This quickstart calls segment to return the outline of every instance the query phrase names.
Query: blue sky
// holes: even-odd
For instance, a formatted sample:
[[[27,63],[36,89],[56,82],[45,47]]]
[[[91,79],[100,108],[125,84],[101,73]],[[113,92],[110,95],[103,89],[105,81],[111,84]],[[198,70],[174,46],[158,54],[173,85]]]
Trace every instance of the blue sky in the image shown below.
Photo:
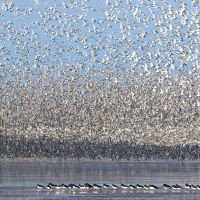
[[[51,69],[50,77],[55,75],[59,78],[63,70],[70,69],[72,72],[77,70],[83,73],[88,69],[103,69],[114,70],[117,68],[122,70],[127,68],[132,71],[137,70],[143,72],[150,72],[154,74],[159,72],[171,75],[180,73],[184,71],[191,73],[199,67],[199,35],[196,31],[199,17],[199,4],[192,5],[191,1],[186,1],[185,13],[181,14],[180,10],[184,8],[184,4],[173,1],[146,1],[126,1],[121,2],[112,0],[106,1],[86,0],[78,1],[58,1],[53,0],[43,1],[24,1],[16,0],[14,1],[1,1],[0,14],[1,12],[0,20],[1,24],[0,31],[0,48],[3,50],[0,54],[1,71],[10,69],[14,73],[17,69],[19,76],[29,76],[30,71],[35,71],[37,77],[40,73],[46,73],[50,67]],[[170,11],[174,17],[170,18]],[[196,16],[191,15],[197,12]],[[158,25],[160,19],[161,24]]]

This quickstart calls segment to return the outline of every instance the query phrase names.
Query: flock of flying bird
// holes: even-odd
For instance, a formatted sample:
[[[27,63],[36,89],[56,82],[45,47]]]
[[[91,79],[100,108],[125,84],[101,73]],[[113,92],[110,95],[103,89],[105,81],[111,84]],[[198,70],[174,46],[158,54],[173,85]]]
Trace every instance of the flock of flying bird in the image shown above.
[[[134,189],[151,189],[155,190],[160,188],[156,186],[151,184],[152,185],[142,185],[138,184],[134,185],[130,184],[131,185],[121,184],[120,186],[115,184],[109,185],[104,183],[103,185],[95,184],[92,185],[88,183],[82,184],[84,185],[78,184],[80,185],[72,184],[66,185],[62,183],[61,185],[57,185],[55,184],[49,183],[46,188],[49,189],[68,189],[66,188],[73,189],[92,189],[90,188],[96,189],[107,188],[120,189],[118,188],[125,189],[129,189],[127,188]],[[200,190],[200,186],[198,185],[189,185],[187,182],[184,187],[181,186],[177,184],[171,186],[167,184],[163,184],[163,188],[166,189],[172,189],[179,190],[184,188],[187,189]],[[45,187],[39,184],[37,184],[37,188],[40,189],[44,189]]]
[[[65,157],[68,150],[67,157],[101,157],[128,158],[133,157],[126,154],[149,158],[149,150],[155,158],[162,154],[162,158],[191,158],[195,151],[195,159],[199,157],[200,92],[199,86],[200,82],[200,59],[199,55],[200,33],[199,11],[200,5],[198,0],[186,1],[175,0],[170,2],[163,0],[145,0],[131,1],[111,0],[90,2],[89,0],[66,0],[61,3],[56,1],[36,0],[28,5],[23,5],[17,1],[5,0],[0,3],[0,127],[0,155],[13,157],[48,156]],[[159,147],[172,148],[164,152],[160,151]],[[94,156],[88,156],[92,148]],[[172,155],[174,150],[176,155]]]

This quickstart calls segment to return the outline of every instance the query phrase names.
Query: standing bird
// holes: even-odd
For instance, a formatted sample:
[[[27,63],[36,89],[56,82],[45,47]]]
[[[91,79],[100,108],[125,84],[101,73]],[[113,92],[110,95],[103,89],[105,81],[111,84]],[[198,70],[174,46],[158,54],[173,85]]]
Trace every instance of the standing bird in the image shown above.
[[[128,185],[122,184],[121,183],[121,188],[126,189],[130,188],[129,187]]]
[[[163,184],[163,188],[166,189],[170,189],[171,187],[171,186],[167,184]]]
[[[37,184],[37,188],[39,189],[43,189],[45,187],[39,184]]]
[[[113,183],[111,187],[114,189],[120,188],[116,185],[114,184]]]

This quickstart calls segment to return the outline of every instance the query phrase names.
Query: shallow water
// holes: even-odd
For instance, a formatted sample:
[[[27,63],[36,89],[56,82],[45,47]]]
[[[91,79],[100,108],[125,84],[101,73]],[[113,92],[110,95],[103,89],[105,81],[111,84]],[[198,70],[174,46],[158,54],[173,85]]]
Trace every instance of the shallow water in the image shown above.
[[[124,161],[98,160],[98,161],[82,159],[78,160],[39,159],[0,159],[0,199],[81,199],[153,199],[200,199],[200,190],[190,190],[186,189],[178,190],[166,190],[161,187],[163,183],[171,184],[179,184],[183,187],[187,181],[187,183],[196,185],[200,183],[200,161],[186,161],[182,162],[174,161],[142,161],[138,162],[134,161]],[[104,183],[120,185],[121,183],[137,185],[137,184],[153,184],[161,188],[157,190],[133,189],[103,189],[53,189],[49,190],[45,188],[41,190],[36,187],[38,183],[45,186],[50,182],[57,184],[63,183],[68,184],[72,183],[79,184],[83,184],[87,182],[91,184],[95,183],[102,184]]]

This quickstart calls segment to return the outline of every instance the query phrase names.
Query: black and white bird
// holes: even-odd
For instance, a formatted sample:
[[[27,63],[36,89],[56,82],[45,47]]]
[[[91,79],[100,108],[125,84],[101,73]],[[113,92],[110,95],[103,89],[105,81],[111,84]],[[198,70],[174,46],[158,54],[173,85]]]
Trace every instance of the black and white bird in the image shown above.
[[[191,185],[191,189],[194,190],[198,189],[197,188],[197,186],[193,185]]]
[[[177,183],[176,185],[172,185],[172,189],[178,189],[178,190],[183,188],[179,185]]]
[[[68,188],[68,186],[62,183],[60,186],[63,190],[64,189]]]
[[[170,189],[171,187],[171,186],[167,184],[163,184],[163,188],[166,189]]]
[[[157,186],[153,185],[149,185],[149,189],[159,189]]]
[[[145,188],[141,185],[137,184],[136,187],[138,189],[140,189]]]
[[[111,187],[114,189],[120,188],[116,185],[114,184],[113,183]]]
[[[189,189],[191,189],[191,184],[190,186],[187,182],[184,187],[184,188]]]
[[[50,183],[48,185],[52,188],[54,188],[58,185]]]
[[[84,186],[86,189],[93,188],[93,186],[91,184],[87,183],[85,183]]]
[[[51,185],[49,183],[47,186],[47,189],[51,189]]]
[[[78,189],[80,187],[78,185],[74,184],[72,184],[72,188],[74,189]]]
[[[37,188],[39,189],[43,189],[45,187],[39,184],[37,184]]]
[[[129,187],[129,186],[122,183],[121,186],[122,189],[128,189]]]
[[[97,184],[93,184],[93,188],[98,189],[99,189],[103,187]]]
[[[131,189],[136,189],[136,186],[135,186],[131,184],[129,187]]]
[[[104,183],[103,186],[105,188],[110,188],[110,185]]]
[[[143,189],[150,189],[150,187],[146,185],[142,186],[145,188]]]

